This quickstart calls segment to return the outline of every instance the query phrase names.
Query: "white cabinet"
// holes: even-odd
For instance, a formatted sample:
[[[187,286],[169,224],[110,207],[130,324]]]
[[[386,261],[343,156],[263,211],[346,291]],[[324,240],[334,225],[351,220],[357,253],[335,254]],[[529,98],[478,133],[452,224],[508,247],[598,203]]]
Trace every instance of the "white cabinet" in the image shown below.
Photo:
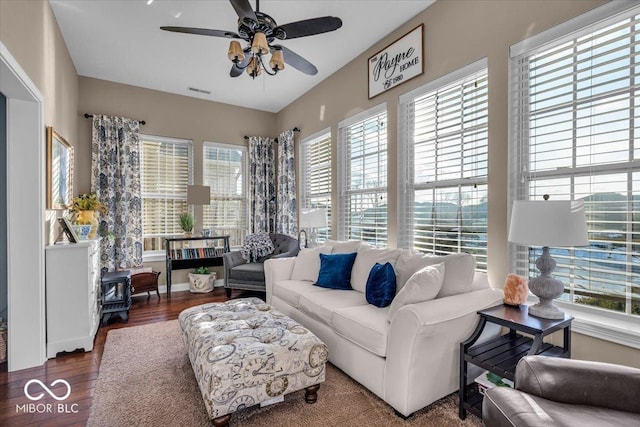
[[[47,358],[54,358],[58,352],[80,349],[90,352],[93,348],[94,338],[100,321],[99,251],[97,239],[74,244],[62,245],[52,245],[46,247],[46,303],[47,335]]]

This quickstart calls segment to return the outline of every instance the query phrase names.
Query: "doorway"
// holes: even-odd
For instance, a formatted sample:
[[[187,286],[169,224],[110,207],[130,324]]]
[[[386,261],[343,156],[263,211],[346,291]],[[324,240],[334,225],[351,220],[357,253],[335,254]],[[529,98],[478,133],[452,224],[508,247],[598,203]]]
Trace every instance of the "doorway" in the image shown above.
[[[6,98],[0,91],[0,329],[2,329],[8,317],[8,302],[7,257],[7,187],[7,149]],[[0,361],[6,362],[6,345],[7,335],[6,330],[0,330],[0,347]]]

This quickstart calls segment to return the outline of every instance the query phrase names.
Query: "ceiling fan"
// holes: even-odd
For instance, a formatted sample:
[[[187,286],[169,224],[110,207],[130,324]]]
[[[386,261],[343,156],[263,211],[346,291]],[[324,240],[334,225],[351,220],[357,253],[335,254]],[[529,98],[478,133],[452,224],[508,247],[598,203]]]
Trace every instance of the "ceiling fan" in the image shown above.
[[[245,70],[253,79],[262,73],[263,68],[268,75],[274,75],[285,68],[285,63],[308,75],[315,75],[318,71],[314,65],[299,55],[282,45],[272,43],[277,40],[285,40],[309,36],[334,31],[342,26],[341,18],[327,16],[297,21],[282,25],[278,25],[272,17],[260,11],[259,0],[256,0],[256,11],[253,10],[248,0],[229,0],[238,15],[238,28],[237,32],[222,30],[169,26],[161,26],[162,30],[175,32],[244,40],[249,44],[243,48],[237,40],[231,41],[227,56],[233,63],[230,73],[230,77],[238,77]],[[267,68],[264,63],[263,56],[271,52],[271,58]]]

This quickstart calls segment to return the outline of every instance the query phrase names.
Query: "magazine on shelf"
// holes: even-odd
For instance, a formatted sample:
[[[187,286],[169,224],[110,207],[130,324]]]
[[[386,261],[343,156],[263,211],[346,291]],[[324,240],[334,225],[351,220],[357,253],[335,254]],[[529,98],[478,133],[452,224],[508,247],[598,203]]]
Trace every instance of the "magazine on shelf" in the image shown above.
[[[484,394],[485,391],[491,388],[498,386],[508,387],[513,388],[515,384],[511,380],[501,377],[498,375],[485,370],[482,374],[475,379],[475,381],[478,385],[478,389],[481,394]]]

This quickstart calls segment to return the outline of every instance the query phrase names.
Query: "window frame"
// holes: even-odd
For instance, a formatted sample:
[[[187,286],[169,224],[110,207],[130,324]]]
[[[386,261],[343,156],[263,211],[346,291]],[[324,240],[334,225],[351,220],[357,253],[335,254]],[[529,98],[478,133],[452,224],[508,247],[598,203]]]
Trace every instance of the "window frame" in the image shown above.
[[[516,58],[542,47],[551,47],[593,32],[597,24],[599,29],[623,19],[623,14],[633,8],[638,3],[621,1],[607,3],[520,42],[510,47],[509,77],[509,170],[508,213],[510,217],[513,201],[520,197],[519,183],[518,157],[521,156],[518,138],[517,108],[519,100],[517,92],[514,88],[518,65]],[[635,348],[640,350],[640,317],[586,305],[554,300],[555,304],[568,314],[574,316],[573,331],[600,339]],[[509,244],[509,265],[512,272],[516,268],[518,245]],[[529,295],[529,302],[534,303],[538,300]]]
[[[320,131],[301,139],[300,144],[299,162],[298,162],[300,181],[300,208],[311,208],[308,204],[310,197],[319,197],[328,196],[329,206],[327,213],[328,226],[323,229],[319,229],[317,233],[318,235],[317,242],[322,243],[325,239],[331,239],[333,230],[332,224],[333,210],[333,199],[332,195],[333,191],[333,140],[331,130],[331,126]],[[328,168],[329,172],[329,191],[325,193],[310,194],[307,187],[308,180],[307,167],[306,168],[308,146],[321,140],[328,140],[329,142],[329,163]]]
[[[484,73],[488,81],[488,61],[485,57],[404,94],[399,97],[398,152],[398,172],[399,176],[398,207],[398,246],[402,248],[414,249],[414,220],[415,192],[424,190],[458,189],[459,195],[463,187],[482,185],[486,187],[487,197],[489,192],[488,179],[488,166],[484,175],[443,179],[436,179],[432,181],[416,183],[414,175],[415,169],[415,159],[413,150],[416,144],[410,132],[412,125],[409,118],[410,108],[415,101],[423,96],[432,94],[453,84],[463,84],[480,73]],[[485,154],[488,162],[489,145],[488,140],[488,118],[486,128],[487,135],[486,150]],[[489,236],[487,231],[487,238],[484,248],[484,257],[487,258]],[[460,232],[457,241],[458,249],[462,245]],[[486,112],[488,117],[489,103],[487,98]],[[488,227],[488,216],[484,227]]]
[[[243,153],[242,162],[243,184],[242,188],[243,192],[243,197],[232,198],[235,200],[244,200],[244,216],[243,214],[244,227],[238,229],[241,233],[241,242],[244,238],[249,232],[248,217],[249,190],[248,147],[245,145],[238,145],[208,141],[204,141],[202,147],[202,168],[203,184],[206,185],[205,177],[206,173],[205,159],[205,148],[207,146],[221,149],[238,150]],[[213,228],[205,225],[205,216],[204,209],[207,207],[203,207],[202,217],[202,221],[204,228]],[[210,193],[211,202],[214,202],[216,196],[212,193]],[[240,242],[236,245],[232,245],[233,249],[238,247],[243,243]]]
[[[347,200],[349,196],[359,194],[363,195],[375,193],[376,197],[380,194],[384,193],[387,210],[385,214],[387,220],[385,228],[388,229],[388,182],[389,178],[388,171],[388,142],[389,138],[388,115],[387,103],[385,102],[354,115],[338,123],[338,159],[337,182],[338,186],[337,223],[337,228],[336,232],[338,240],[348,240],[348,235]],[[347,171],[348,163],[346,133],[349,127],[385,113],[385,135],[386,165],[384,185],[376,187],[354,190],[347,190]],[[385,247],[388,243],[388,234],[386,240],[372,243],[375,245],[384,244]],[[379,153],[382,151],[378,150],[374,153]]]
[[[143,179],[142,169],[144,160],[144,154],[143,141],[149,141],[167,144],[173,144],[186,145],[188,152],[188,175],[188,185],[193,185],[193,165],[194,161],[193,146],[193,141],[188,139],[160,136],[140,133],[139,136],[141,147],[140,153],[141,171],[141,180]],[[144,251],[144,244],[143,247],[143,262],[147,262],[160,261],[164,260],[166,256],[166,252],[164,248],[153,251]],[[141,181],[141,197],[142,212],[144,212],[144,205],[145,195],[142,191],[143,186]],[[169,236],[174,236],[174,234],[160,234],[152,236],[156,237]],[[188,211],[193,215],[193,208],[187,204]],[[185,204],[187,197],[187,190],[185,187],[184,198]],[[143,223],[142,235],[144,240],[145,236]]]

